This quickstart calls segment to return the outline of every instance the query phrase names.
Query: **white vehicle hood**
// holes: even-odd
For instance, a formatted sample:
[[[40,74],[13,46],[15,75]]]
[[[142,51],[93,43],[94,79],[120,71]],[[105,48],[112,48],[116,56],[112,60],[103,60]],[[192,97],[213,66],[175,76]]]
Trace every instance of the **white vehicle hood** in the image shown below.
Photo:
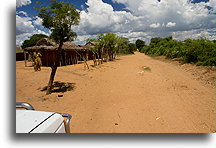
[[[64,120],[64,119],[60,114],[56,113],[39,111],[29,110],[16,110],[16,133],[55,133],[56,130],[60,127]]]

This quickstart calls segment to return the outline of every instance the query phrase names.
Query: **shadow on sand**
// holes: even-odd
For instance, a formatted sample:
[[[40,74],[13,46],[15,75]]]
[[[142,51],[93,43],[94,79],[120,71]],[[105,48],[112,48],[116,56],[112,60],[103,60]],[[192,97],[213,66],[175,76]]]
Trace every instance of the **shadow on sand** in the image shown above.
[[[51,93],[57,93],[61,92],[64,93],[65,92],[74,90],[75,86],[76,83],[72,83],[64,82],[56,81],[53,83],[53,87]],[[47,90],[47,86],[46,86],[42,88],[41,91],[46,91]]]

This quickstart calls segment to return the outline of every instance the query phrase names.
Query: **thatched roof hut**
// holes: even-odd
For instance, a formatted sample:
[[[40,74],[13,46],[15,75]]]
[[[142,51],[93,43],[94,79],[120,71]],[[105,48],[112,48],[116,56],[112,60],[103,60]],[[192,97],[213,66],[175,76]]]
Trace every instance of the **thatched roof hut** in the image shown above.
[[[39,40],[35,46],[25,48],[24,50],[27,51],[36,51],[37,49],[46,50],[58,50],[58,44],[51,40],[47,38],[45,38],[40,40]],[[80,47],[74,44],[73,42],[67,41],[66,43],[65,41],[62,47],[62,50],[88,50],[88,48],[84,47]]]
[[[81,46],[90,50],[92,49],[90,48],[97,46],[99,43],[95,41],[89,41],[83,46]],[[101,59],[101,54],[102,54],[100,49],[99,48],[98,55],[96,55],[97,60],[98,58]],[[91,56],[93,60],[93,53]]]
[[[99,42],[89,41],[82,47],[92,47],[97,45],[98,43]]]
[[[24,51],[30,54],[31,55],[33,55],[33,51],[34,53],[37,49],[41,52],[42,56],[42,65],[45,66],[51,66],[56,65],[60,66],[76,64],[78,61],[82,61],[82,59],[83,57],[88,60],[88,56],[89,52],[92,52],[86,47],[80,47],[69,41],[64,43],[62,47],[62,52],[61,54],[62,56],[60,61],[56,60],[59,57],[58,50],[59,45],[53,41],[47,38],[46,38],[39,40],[35,46],[25,48]]]

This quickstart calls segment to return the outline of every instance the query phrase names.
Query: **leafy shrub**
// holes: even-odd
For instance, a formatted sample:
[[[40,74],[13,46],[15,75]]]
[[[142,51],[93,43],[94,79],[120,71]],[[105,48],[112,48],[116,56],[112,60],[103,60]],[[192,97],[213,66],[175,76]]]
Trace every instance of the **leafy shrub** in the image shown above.
[[[212,66],[216,66],[216,41],[211,41],[203,39],[194,40],[190,39],[188,39],[182,42],[183,41],[177,41],[172,39],[172,37],[167,37],[163,39],[161,38],[152,38],[149,46],[146,46],[141,49],[141,52],[146,54],[149,55],[162,56],[162,55],[172,59],[173,58],[182,58],[184,63],[195,63],[199,65]]]

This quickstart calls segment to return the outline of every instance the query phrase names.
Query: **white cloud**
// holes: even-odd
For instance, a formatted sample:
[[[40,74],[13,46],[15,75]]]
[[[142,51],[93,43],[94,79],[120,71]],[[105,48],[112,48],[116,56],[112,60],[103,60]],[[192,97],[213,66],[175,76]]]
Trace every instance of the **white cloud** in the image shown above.
[[[216,36],[215,31],[216,33],[216,29],[193,29],[195,30],[181,31],[173,32],[172,34],[174,39],[179,40],[191,39],[196,39],[205,38],[211,40],[215,40]]]
[[[170,0],[161,0],[159,3],[158,0],[112,0],[112,1],[124,4],[127,8],[127,9],[131,11],[133,15],[139,16],[143,16],[147,18],[149,23],[152,24],[155,22],[157,22],[161,24],[165,23],[166,24],[170,22],[174,22],[179,25],[178,26],[180,30],[186,30],[190,29],[206,27],[207,28],[211,28],[215,26],[213,22],[214,19],[215,21],[215,0],[210,0],[209,2],[191,3],[187,0],[180,0],[176,1]],[[208,7],[212,7],[212,10],[209,10]]]
[[[155,23],[157,24],[154,24],[148,25],[152,28],[156,28],[160,27],[160,23]]]
[[[111,0],[114,2],[124,4],[126,8],[132,12],[132,15],[139,17],[140,25],[143,31],[147,33],[153,37],[156,35],[163,37],[171,35],[177,32],[182,32],[182,34],[190,32],[193,35],[190,37],[200,36],[204,37],[205,36],[216,39],[216,37],[208,33],[204,33],[204,30],[210,30],[216,28],[215,24],[215,20],[216,15],[212,13],[216,13],[216,0],[209,0],[209,2],[192,3],[187,0],[180,0],[176,1],[170,0],[161,0],[160,2],[157,0]],[[203,30],[201,34],[190,30]],[[145,28],[147,27],[142,25],[147,23],[150,28]],[[138,31],[136,27],[133,27],[134,31]],[[211,10],[208,8],[211,7]],[[184,35],[181,36],[184,37]]]
[[[215,4],[216,6],[215,0],[209,0],[208,5],[209,6],[213,8],[215,11]]]
[[[34,24],[38,26],[43,27],[42,24],[42,19],[40,17],[36,16],[34,21],[33,22]]]
[[[101,0],[88,0],[86,4],[89,7],[85,10],[81,11],[80,15],[81,19],[79,27],[75,27],[75,31],[76,31],[80,34],[94,34],[108,32],[118,32],[118,31],[122,32],[130,30],[137,26],[138,21],[137,23],[138,17],[134,16],[129,12],[123,11],[114,11],[113,7],[109,4],[105,3]]]
[[[16,33],[17,35],[25,33],[32,32],[34,31],[34,27],[32,23],[32,19],[29,17],[22,17],[18,15],[16,15]]]
[[[48,36],[51,34],[45,32],[41,30],[36,29],[31,32],[24,33],[17,35],[16,36],[16,45],[22,45],[22,44],[25,40],[30,39],[28,38],[35,34],[44,34]]]
[[[24,6],[30,4],[31,4],[31,0],[16,0],[16,7],[19,7]]]
[[[101,0],[88,0],[86,3],[87,9],[81,11],[81,21],[79,26],[74,28],[78,35],[94,35],[98,33],[114,32],[123,35],[130,37],[130,40],[136,40],[132,35],[134,35],[138,38],[143,38],[142,35],[149,36],[146,38],[153,37],[163,37],[172,35],[173,32],[182,31],[187,31],[197,29],[203,30],[208,29],[215,28],[215,1],[211,0],[208,2],[195,3],[191,3],[187,0],[180,0],[176,1],[170,0],[161,0],[159,3],[158,0],[111,0],[114,2],[120,3],[126,6],[124,8],[130,11],[115,11],[111,5],[105,3]],[[212,6],[212,10],[208,9]]]
[[[130,42],[134,42],[135,43],[137,39],[141,39],[146,41],[150,40],[151,36],[150,37],[149,33],[145,32],[132,32],[128,33],[117,33],[118,36],[129,38],[129,39]]]
[[[176,26],[176,23],[174,22],[168,22],[166,26],[167,27],[172,27]]]
[[[16,14],[21,14],[27,17],[28,16],[27,12],[23,11],[20,11]]]
[[[48,35],[51,33],[47,33],[41,30],[36,28],[34,25],[42,26],[41,23],[41,21],[39,17],[36,17],[33,19],[29,17],[28,17],[27,13],[23,12],[19,12],[17,13],[16,18],[16,45],[20,45],[24,42],[23,41],[27,39],[34,34],[43,34]],[[27,14],[24,16],[19,16],[18,14]]]
[[[74,42],[75,44],[80,45],[84,45],[85,44],[87,39],[91,38],[92,40],[92,38],[96,39],[97,37],[97,35],[80,35],[78,36],[77,37],[77,38]]]

